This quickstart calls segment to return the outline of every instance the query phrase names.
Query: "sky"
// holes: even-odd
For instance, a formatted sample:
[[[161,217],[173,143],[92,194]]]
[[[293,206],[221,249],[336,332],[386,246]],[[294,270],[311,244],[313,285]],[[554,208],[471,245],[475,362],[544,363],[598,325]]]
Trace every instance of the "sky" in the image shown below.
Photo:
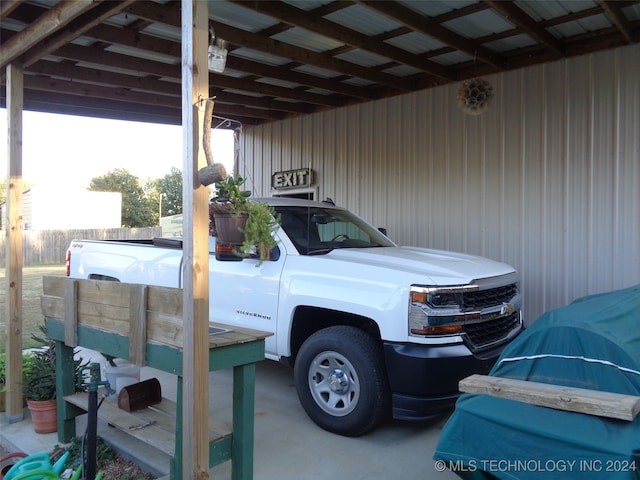
[[[123,168],[142,180],[163,178],[174,166],[183,171],[182,148],[182,127],[165,125],[111,120],[65,115],[25,111],[23,115],[23,138],[22,171],[23,181],[36,186],[62,186],[75,189],[87,189],[92,178],[104,175],[113,170]],[[231,131],[218,129],[212,132],[212,151],[215,162],[222,162],[230,173],[233,166],[233,140]],[[7,120],[7,109],[0,109],[0,181],[6,181],[8,173]]]

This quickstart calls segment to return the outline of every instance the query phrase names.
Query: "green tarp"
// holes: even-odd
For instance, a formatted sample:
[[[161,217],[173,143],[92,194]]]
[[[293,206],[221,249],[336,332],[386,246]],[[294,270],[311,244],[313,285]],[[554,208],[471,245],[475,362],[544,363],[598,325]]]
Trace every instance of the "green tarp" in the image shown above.
[[[465,479],[499,478],[504,479],[640,479],[640,414],[631,422],[553,409],[485,395],[463,394],[458,401],[455,410],[443,430],[434,457],[437,469],[449,468]],[[489,375],[493,376],[640,396],[640,285],[626,289],[584,297],[563,308],[547,312],[505,349]]]

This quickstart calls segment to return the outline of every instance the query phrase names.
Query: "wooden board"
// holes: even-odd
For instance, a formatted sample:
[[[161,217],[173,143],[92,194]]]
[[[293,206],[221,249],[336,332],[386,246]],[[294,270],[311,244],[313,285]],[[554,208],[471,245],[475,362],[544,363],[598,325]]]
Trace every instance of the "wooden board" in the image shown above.
[[[116,399],[105,399],[98,411],[98,417],[110,425],[173,457],[175,453],[176,403],[163,397],[163,400],[158,404],[130,413],[118,408]],[[220,422],[210,422],[209,435],[210,443],[226,438],[230,438],[232,434],[230,428]],[[65,396],[64,400],[84,410],[88,409],[88,393],[80,392],[73,395]]]
[[[515,400],[540,406],[593,415],[632,421],[640,411],[640,397],[571,387],[480,375],[472,375],[459,382],[459,390],[466,393],[487,394],[491,396]]]
[[[42,314],[47,318],[64,321],[69,314],[73,315],[76,325],[85,326],[136,338],[138,342],[132,343],[131,362],[142,365],[144,341],[180,348],[183,346],[183,289],[157,286],[144,286],[145,294],[134,298],[141,285],[107,281],[73,279],[57,276],[44,276],[43,281],[43,295],[41,299]],[[209,337],[209,347],[213,348],[244,343],[266,338],[271,333],[227,325],[218,325],[229,331]],[[70,282],[77,284],[76,290],[66,287]],[[131,325],[132,319],[139,323],[143,322],[147,325]],[[75,298],[69,300],[69,292],[73,292]],[[65,336],[71,337],[71,332],[65,332]],[[65,329],[69,322],[65,322]]]

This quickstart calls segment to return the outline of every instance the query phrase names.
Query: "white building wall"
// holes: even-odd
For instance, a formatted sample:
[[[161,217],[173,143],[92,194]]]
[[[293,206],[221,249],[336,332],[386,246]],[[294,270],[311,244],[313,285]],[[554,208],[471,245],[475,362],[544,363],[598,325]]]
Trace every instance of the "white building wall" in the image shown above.
[[[531,322],[546,310],[562,306],[580,296],[629,286],[640,282],[640,44],[486,77],[494,86],[495,97],[489,111],[479,116],[467,116],[456,106],[457,84],[243,130],[239,172],[249,177],[255,194],[268,197],[272,172],[307,167],[314,170],[320,200],[328,196],[374,223],[388,228],[389,234],[397,243],[479,254],[514,265],[522,274],[527,322]]]
[[[118,228],[122,226],[121,220],[122,194],[118,192],[98,192],[82,190],[76,191],[57,188],[33,187],[25,195],[24,205],[29,205],[29,209],[25,208],[25,229],[32,230],[94,229]]]

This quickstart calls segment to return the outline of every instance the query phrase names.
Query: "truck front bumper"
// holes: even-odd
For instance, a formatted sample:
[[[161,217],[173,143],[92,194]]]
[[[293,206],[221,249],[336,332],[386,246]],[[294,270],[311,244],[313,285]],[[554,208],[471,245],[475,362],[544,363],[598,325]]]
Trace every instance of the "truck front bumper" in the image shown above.
[[[458,381],[472,374],[487,374],[495,363],[505,345],[484,352],[480,355],[474,354],[463,344],[435,346],[404,343],[384,342],[383,344],[389,384],[392,395],[392,410],[393,418],[403,420],[424,420],[436,417],[451,410],[459,396]]]

